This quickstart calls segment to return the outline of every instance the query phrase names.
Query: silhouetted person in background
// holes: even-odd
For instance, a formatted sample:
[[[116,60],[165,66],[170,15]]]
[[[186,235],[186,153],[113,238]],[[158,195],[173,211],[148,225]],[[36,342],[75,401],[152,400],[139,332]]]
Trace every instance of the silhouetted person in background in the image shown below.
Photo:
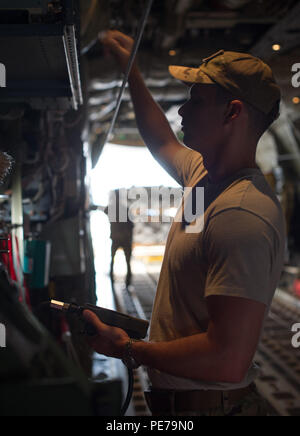
[[[127,269],[126,284],[127,287],[131,285],[132,275],[131,264],[133,239],[134,223],[130,220],[129,215],[129,208],[120,202],[120,198],[119,191],[117,190],[112,193],[111,198],[115,196],[115,200],[112,200],[115,205],[113,204],[116,208],[116,214],[114,217],[110,216],[109,211],[109,207],[98,206],[97,209],[102,211],[107,214],[110,221],[111,231],[112,246],[111,251],[111,261],[110,276],[113,283],[114,281],[114,264],[115,256],[119,248],[123,249],[125,256],[127,265]],[[125,221],[124,217],[126,217],[126,223]]]

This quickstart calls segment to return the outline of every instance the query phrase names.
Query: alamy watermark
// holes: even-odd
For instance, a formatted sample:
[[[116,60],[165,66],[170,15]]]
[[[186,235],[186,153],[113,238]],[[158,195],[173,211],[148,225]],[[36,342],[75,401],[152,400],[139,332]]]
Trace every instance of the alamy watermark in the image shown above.
[[[5,88],[6,86],[6,68],[4,64],[0,63],[0,88]]]
[[[2,348],[6,348],[6,327],[2,324],[0,322],[0,349]]]
[[[292,73],[294,73],[292,77],[292,86],[295,88],[299,88],[300,86],[300,63],[297,63],[292,66]]]
[[[166,188],[162,187],[144,188],[143,187],[137,188],[135,187],[128,190],[124,189],[112,192],[108,208],[108,215],[111,223],[124,223],[128,222],[137,223],[170,223],[173,221],[185,224],[185,233],[202,233],[204,226],[204,188],[186,188],[183,190]],[[177,211],[179,205],[184,206]],[[158,214],[154,212],[158,210]]]
[[[297,323],[293,325],[291,331],[296,334],[292,337],[292,346],[297,349],[300,348],[300,323]]]

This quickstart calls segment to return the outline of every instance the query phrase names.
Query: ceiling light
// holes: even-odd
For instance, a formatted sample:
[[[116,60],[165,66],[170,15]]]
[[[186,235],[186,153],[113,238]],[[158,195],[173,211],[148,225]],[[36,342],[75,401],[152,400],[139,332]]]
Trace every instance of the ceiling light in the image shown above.
[[[296,105],[300,104],[300,98],[298,97],[294,97],[293,99],[293,103]]]
[[[273,51],[280,51],[281,49],[281,45],[277,44],[274,44],[272,47]]]
[[[170,50],[169,53],[169,55],[174,57],[175,55],[176,57],[177,52],[174,50]]]

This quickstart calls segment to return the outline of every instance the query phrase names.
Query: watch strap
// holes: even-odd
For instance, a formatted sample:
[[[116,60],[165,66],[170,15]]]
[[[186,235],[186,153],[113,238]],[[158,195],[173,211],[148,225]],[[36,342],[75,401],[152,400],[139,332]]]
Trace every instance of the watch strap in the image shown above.
[[[123,363],[130,369],[136,369],[140,367],[141,365],[137,362],[133,356],[132,351],[132,344],[136,342],[140,342],[139,340],[131,339],[130,339],[127,343],[125,347],[124,356],[122,360]]]

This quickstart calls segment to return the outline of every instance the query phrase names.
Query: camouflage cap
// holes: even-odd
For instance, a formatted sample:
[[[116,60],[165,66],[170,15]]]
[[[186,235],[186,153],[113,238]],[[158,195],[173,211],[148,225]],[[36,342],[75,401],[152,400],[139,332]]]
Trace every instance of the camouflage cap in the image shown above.
[[[190,83],[213,84],[217,84],[224,88],[238,98],[245,101],[264,113],[269,114],[272,110],[277,102],[281,100],[281,92],[279,87],[274,78],[271,68],[260,59],[248,54],[221,50],[215,54],[205,59],[199,68],[190,68],[179,66],[170,66],[169,70],[172,76],[184,82]]]

